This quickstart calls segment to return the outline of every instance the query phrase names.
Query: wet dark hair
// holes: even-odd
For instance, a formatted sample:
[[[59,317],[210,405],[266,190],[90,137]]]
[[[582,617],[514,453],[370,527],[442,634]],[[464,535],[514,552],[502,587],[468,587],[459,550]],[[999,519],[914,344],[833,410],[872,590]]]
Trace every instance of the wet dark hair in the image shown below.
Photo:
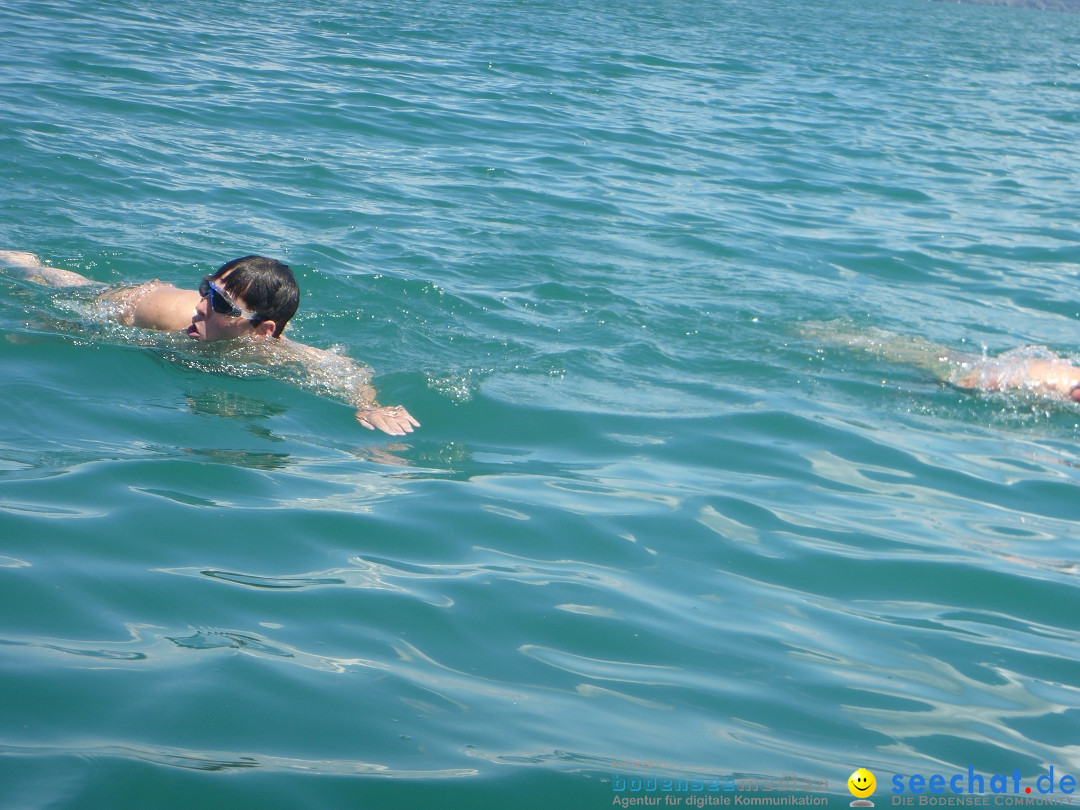
[[[220,267],[211,277],[215,280],[221,279],[225,291],[233,298],[242,297],[247,307],[259,316],[251,322],[256,325],[266,320],[274,320],[276,327],[273,337],[279,337],[286,324],[297,311],[299,303],[299,287],[290,268],[277,260],[255,255],[251,255],[230,261]]]

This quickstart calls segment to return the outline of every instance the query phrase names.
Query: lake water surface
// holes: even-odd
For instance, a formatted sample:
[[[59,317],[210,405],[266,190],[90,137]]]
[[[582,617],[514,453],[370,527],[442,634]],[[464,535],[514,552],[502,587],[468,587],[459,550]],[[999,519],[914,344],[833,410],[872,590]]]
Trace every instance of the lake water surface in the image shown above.
[[[228,259],[256,252],[289,262],[304,290],[292,337],[370,363],[382,402],[403,402],[424,426],[402,440],[363,430],[345,404],[187,342],[96,322],[77,295],[0,274],[0,800],[2,808],[608,808],[617,797],[817,796],[845,808],[848,776],[860,766],[877,775],[876,805],[888,805],[914,774],[1009,775],[1009,796],[1080,771],[1080,605],[1076,545],[1080,409],[1024,395],[974,394],[944,385],[922,368],[824,339],[808,323],[907,335],[978,354],[1040,344],[1067,356],[1080,349],[1078,190],[1080,177],[1080,16],[910,0],[743,3],[732,0],[435,0],[421,3],[57,1],[0,5],[0,249],[34,250],[47,262],[113,285],[157,278],[187,287]]]

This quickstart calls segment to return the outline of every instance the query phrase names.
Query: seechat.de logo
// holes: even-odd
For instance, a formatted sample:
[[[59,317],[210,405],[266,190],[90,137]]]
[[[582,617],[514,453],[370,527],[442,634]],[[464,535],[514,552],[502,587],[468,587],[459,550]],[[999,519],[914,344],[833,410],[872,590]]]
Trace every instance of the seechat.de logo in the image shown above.
[[[847,784],[850,792],[856,799],[850,803],[850,807],[874,807],[874,803],[868,799],[876,789],[876,780],[873,774],[864,768],[859,768],[850,775]]]

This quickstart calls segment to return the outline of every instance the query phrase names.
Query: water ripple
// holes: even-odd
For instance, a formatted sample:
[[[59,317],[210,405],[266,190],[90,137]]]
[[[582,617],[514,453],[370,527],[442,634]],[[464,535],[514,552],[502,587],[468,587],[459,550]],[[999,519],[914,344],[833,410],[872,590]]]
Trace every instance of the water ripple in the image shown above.
[[[141,761],[171,767],[201,771],[242,771],[252,769],[274,773],[324,774],[343,776],[376,776],[397,779],[439,779],[474,776],[475,769],[410,770],[394,768],[383,764],[346,760],[306,759],[260,754],[194,750],[161,746],[99,743],[85,746],[23,746],[15,744],[0,745],[0,749],[7,755],[18,757],[77,757],[100,761],[115,759]]]

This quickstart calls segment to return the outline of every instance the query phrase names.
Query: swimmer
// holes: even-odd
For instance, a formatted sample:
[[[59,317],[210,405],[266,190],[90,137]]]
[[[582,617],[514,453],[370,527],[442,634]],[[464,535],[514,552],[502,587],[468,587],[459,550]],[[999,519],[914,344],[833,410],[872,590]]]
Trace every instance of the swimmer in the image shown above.
[[[390,435],[406,435],[420,425],[404,407],[379,406],[362,370],[345,357],[288,340],[281,333],[299,306],[299,288],[289,267],[278,261],[258,256],[248,256],[228,262],[202,280],[197,291],[181,289],[156,280],[143,284],[107,290],[97,296],[123,325],[166,332],[180,332],[197,341],[208,342],[227,340],[258,341],[260,346],[274,349],[262,356],[270,363],[301,365],[315,384],[328,391],[343,390],[356,410],[356,420],[367,429],[378,429]],[[0,251],[0,262],[31,281],[53,287],[92,287],[98,283],[74,272],[43,265],[35,254],[18,251]]]
[[[875,328],[860,330],[843,320],[826,323],[803,323],[798,330],[804,335],[822,339],[829,343],[840,344],[862,349],[877,356],[927,369],[939,379],[960,388],[996,392],[1013,390],[1024,391],[1043,397],[1080,402],[1080,367],[1056,355],[1044,346],[1034,346],[1011,350],[995,357],[952,352],[947,348],[916,337],[907,337]]]

